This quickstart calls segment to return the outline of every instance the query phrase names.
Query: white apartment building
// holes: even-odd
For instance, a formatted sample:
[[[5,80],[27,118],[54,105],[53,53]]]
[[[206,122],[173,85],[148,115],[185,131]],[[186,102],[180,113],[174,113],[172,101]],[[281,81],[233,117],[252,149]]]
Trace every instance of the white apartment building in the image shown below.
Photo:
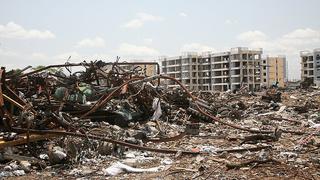
[[[302,51],[300,52],[301,62],[301,80],[303,81],[309,78],[313,81],[313,83],[319,86],[320,86],[320,48],[316,49],[312,50],[314,51]]]
[[[260,68],[262,49],[251,49],[243,47],[237,47],[235,48],[231,48],[230,51],[215,53],[204,53],[200,55],[193,53],[187,53],[181,56],[173,57],[165,57],[161,58],[162,73],[177,79],[185,85],[189,89],[195,91],[203,90],[204,91],[210,91],[214,90],[221,91],[232,90],[237,89],[243,86],[247,86],[251,90],[255,90],[260,88],[261,80]],[[168,88],[177,86],[174,82],[165,81]]]

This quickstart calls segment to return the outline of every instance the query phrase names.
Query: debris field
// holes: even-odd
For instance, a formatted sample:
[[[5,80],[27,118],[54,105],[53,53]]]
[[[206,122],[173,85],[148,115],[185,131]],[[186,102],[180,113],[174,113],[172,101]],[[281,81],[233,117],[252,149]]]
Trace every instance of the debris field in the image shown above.
[[[281,179],[320,179],[320,137],[320,89],[312,86],[292,90],[276,88],[262,89],[256,92],[248,91],[245,86],[235,92],[191,92],[178,80],[168,76],[160,75],[158,63],[129,63],[116,61],[111,63],[100,61],[83,62],[76,64],[69,63],[38,68],[32,70],[28,67],[24,69],[7,71],[3,66],[0,71],[0,118],[0,178],[17,179],[34,178],[57,179],[188,179],[256,179],[260,178]],[[143,65],[155,65],[158,70],[156,74],[147,77]],[[179,86],[174,89],[169,89],[163,84],[164,80],[173,81]],[[85,69],[73,72],[73,67],[81,67]],[[132,68],[123,68],[133,64]]]

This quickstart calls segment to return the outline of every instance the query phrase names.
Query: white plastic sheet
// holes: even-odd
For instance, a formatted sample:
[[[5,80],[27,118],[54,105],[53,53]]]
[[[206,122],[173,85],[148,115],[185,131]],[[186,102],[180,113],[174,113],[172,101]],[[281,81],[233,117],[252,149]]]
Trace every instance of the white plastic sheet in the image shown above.
[[[123,172],[137,173],[150,172],[157,172],[162,171],[165,167],[166,166],[161,166],[150,168],[143,169],[141,168],[135,168],[127,165],[120,162],[117,162],[111,165],[111,166],[107,168],[102,170],[102,171],[104,174],[105,175],[114,176],[119,174]]]

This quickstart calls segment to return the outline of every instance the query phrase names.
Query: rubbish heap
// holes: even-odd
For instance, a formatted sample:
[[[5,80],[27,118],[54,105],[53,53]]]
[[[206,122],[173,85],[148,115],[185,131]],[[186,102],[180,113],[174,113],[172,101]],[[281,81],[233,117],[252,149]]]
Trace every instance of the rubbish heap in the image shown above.
[[[111,63],[98,61],[73,64],[69,63],[43,67],[30,71],[31,66],[21,70],[6,71],[3,66],[0,71],[0,118],[0,178],[21,176],[25,178],[102,178],[111,177],[117,179],[240,179],[257,178],[320,179],[320,152],[320,90],[314,87],[292,90],[268,89],[257,92],[250,92],[243,88],[235,92],[189,92],[179,80],[160,74],[158,63],[127,63],[118,61]],[[147,76],[142,65],[156,65],[158,72],[152,76]],[[175,82],[180,87],[173,89],[169,89],[162,85],[163,79]],[[86,70],[72,72],[72,67],[82,67]],[[122,67],[133,64],[138,65],[128,69]]]

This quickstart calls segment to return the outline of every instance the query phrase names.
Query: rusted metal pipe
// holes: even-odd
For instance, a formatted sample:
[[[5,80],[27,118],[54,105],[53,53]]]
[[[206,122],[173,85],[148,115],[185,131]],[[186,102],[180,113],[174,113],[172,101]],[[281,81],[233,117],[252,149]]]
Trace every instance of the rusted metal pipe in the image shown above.
[[[176,150],[168,149],[159,149],[142,146],[137,145],[121,141],[107,138],[94,135],[86,134],[82,134],[74,132],[70,132],[50,130],[43,130],[29,129],[30,133],[42,134],[51,135],[70,136],[80,137],[83,138],[89,138],[97,140],[103,141],[128,147],[134,149],[143,150],[161,153],[171,154],[175,154],[178,152],[182,152],[182,154],[198,154],[201,152],[185,151]],[[17,128],[15,127],[12,129],[18,132],[25,132],[28,130],[23,128]]]
[[[4,99],[12,103],[22,110],[26,109],[24,108],[26,107],[22,105],[17,102],[11,98],[6,95],[7,94],[3,94]]]

